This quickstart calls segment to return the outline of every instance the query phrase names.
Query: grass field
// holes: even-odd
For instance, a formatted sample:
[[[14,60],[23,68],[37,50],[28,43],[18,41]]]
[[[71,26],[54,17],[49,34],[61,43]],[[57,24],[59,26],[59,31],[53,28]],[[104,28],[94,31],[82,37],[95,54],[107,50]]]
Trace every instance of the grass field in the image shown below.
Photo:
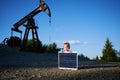
[[[85,61],[79,60],[79,69],[75,71],[76,70],[62,70],[58,69],[58,63],[57,54],[38,54],[27,52],[19,52],[5,46],[0,48],[0,80],[120,80],[120,62],[109,62],[91,61]]]
[[[3,79],[4,80],[120,80],[120,68],[118,67],[101,68],[83,69],[80,69],[76,71],[72,70],[59,70],[58,68],[54,67],[50,68],[20,68],[14,69],[16,68],[12,69],[13,68],[9,69],[4,69],[0,70],[0,72],[1,80]]]

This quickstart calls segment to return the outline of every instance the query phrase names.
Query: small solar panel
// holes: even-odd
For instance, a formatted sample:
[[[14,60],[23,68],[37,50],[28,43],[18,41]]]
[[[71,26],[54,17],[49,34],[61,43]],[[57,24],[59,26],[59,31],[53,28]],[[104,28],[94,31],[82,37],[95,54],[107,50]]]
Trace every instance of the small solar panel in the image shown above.
[[[77,53],[58,53],[58,68],[61,69],[66,69],[77,70],[78,68],[78,57]]]

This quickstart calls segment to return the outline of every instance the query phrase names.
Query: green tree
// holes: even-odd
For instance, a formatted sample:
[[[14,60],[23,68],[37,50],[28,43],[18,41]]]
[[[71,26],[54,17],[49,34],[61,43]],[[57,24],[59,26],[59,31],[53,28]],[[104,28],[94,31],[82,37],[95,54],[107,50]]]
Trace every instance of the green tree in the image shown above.
[[[40,40],[39,45],[38,47],[38,45],[34,47],[33,44],[33,40],[31,39],[32,40],[28,40],[26,46],[26,51],[30,51],[40,53],[57,53],[58,52],[57,45],[58,44],[54,43],[47,45],[45,44],[44,46]],[[36,42],[36,44],[37,44],[37,43]]]
[[[47,47],[46,52],[49,53],[57,53],[58,51],[57,52],[57,47],[56,43],[52,43],[54,44],[49,44]]]
[[[97,55],[95,59],[97,61],[99,61],[99,57]]]
[[[33,44],[33,40],[31,39],[27,41],[26,48],[27,51],[33,51],[38,52],[42,52],[42,43],[43,42],[39,41],[39,48],[37,42],[34,44],[37,44],[37,46],[34,47]]]
[[[79,54],[78,56],[78,60],[81,61],[86,61],[90,60],[88,57],[83,54]]]
[[[120,50],[118,51],[117,52],[117,61],[120,62]]]
[[[117,56],[120,57],[120,50],[118,51],[117,52]]]
[[[28,40],[26,46],[26,50],[31,51],[33,48],[33,43],[32,39],[30,40]]]
[[[111,43],[109,39],[110,38],[107,38],[105,44],[104,49],[103,47],[102,55],[101,59],[105,61],[116,61],[117,60],[116,51],[117,50],[113,49],[112,41]]]

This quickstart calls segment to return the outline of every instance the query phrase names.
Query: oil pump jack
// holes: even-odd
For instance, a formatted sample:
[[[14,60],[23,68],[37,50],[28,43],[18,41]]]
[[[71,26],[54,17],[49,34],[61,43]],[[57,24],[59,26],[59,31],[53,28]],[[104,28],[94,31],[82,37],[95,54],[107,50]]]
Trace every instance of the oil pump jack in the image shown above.
[[[34,18],[33,17],[39,13],[41,12],[45,12],[50,18],[51,16],[51,14],[49,6],[42,0],[38,0],[40,1],[40,3],[39,7],[38,7],[27,15],[17,22],[15,23],[13,28],[11,28],[11,32],[12,30],[11,35],[12,37],[13,35],[13,31],[15,31],[21,33],[21,39],[22,37],[22,31],[20,30],[19,29],[20,26],[22,25],[26,27],[26,28],[23,39],[22,40],[21,45],[21,49],[25,49],[26,47],[26,45],[28,38],[29,31],[32,30],[32,35],[33,45],[34,49],[36,46],[39,47],[40,47],[40,42],[38,36],[37,30],[38,28],[35,24]],[[28,24],[25,24],[26,23]]]

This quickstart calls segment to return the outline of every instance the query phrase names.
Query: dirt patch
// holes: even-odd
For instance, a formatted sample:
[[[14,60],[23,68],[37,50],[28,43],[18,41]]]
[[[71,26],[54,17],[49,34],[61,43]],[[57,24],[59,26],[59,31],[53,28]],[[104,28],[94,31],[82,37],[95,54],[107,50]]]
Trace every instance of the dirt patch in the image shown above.
[[[103,68],[99,68],[85,69],[80,69],[76,71],[72,70],[59,70],[59,69],[55,67],[56,68],[21,68],[17,69],[19,68],[15,69],[1,69],[0,72],[0,79],[3,80],[120,80],[120,68],[118,67]]]

